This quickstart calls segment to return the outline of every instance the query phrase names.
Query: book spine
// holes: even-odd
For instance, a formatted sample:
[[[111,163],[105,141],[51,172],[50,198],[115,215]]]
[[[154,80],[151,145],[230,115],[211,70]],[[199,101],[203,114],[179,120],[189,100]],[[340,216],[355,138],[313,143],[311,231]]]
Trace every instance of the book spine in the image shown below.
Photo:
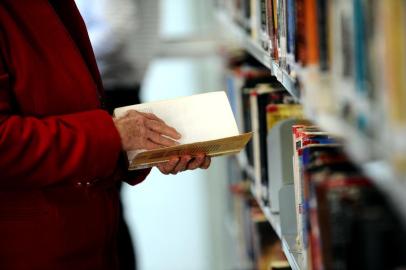
[[[273,0],[266,0],[266,6],[267,26],[267,31],[269,39],[268,42],[269,46],[268,47],[269,54],[272,58],[273,57],[273,53],[274,47],[273,41],[275,33],[275,31],[273,21]]]
[[[259,126],[259,147],[261,178],[261,198],[265,205],[269,205],[268,190],[268,170],[267,163],[268,165],[267,144],[267,128],[266,111],[266,107],[269,101],[268,95],[269,96],[268,92],[258,96],[258,110],[259,114],[258,118]]]
[[[295,55],[295,51],[296,23],[296,1],[294,0],[286,0],[286,13],[287,21],[286,25],[287,33],[287,64],[289,67],[295,62],[294,53]]]
[[[324,72],[329,70],[328,46],[328,17],[327,19],[328,11],[328,6],[329,2],[324,0],[317,0],[317,11],[318,27],[319,45],[320,65],[320,69],[323,73]]]
[[[253,146],[253,154],[254,168],[255,180],[254,178],[255,195],[258,199],[262,197],[262,181],[261,166],[260,147],[260,143],[259,120],[259,115],[258,100],[257,102],[258,96],[255,90],[252,90],[250,94],[250,102],[251,118],[251,122],[253,134],[253,140],[252,138]]]
[[[252,123],[251,110],[250,93],[250,89],[248,88],[244,88],[242,92],[243,115],[244,127],[244,132],[249,132],[253,131]],[[254,164],[253,145],[253,140],[251,140],[247,145],[245,149],[246,154],[248,163],[249,166],[253,168]],[[250,179],[253,181],[256,179]]]
[[[262,48],[266,51],[270,50],[269,49],[269,41],[270,37],[268,33],[267,11],[267,0],[260,0],[260,16],[261,14],[260,21],[260,40]]]
[[[283,68],[284,69],[286,69],[286,65],[287,45],[286,24],[286,0],[279,0],[278,3],[278,44],[279,66]]]
[[[306,34],[306,30],[305,9],[305,0],[296,0],[296,27],[295,42],[296,40],[295,49],[295,58],[298,63],[304,66],[306,63],[307,53]]]
[[[319,65],[319,37],[318,33],[317,12],[317,0],[306,0],[304,6],[305,10],[305,24],[306,46],[306,52],[305,65]]]
[[[272,44],[273,42],[273,48],[272,59],[275,59],[273,60],[278,61],[279,57],[278,52],[278,41],[279,37],[278,22],[278,10],[277,12],[278,4],[278,0],[272,0],[272,9],[273,35],[273,39]]]
[[[353,5],[354,17],[353,15],[355,21],[354,26],[354,31],[355,49],[354,53],[355,61],[355,76],[356,88],[361,95],[365,95],[364,91],[365,92],[367,88],[366,83],[367,74],[366,63],[366,57],[367,49],[366,51],[365,22],[365,17],[363,5],[362,0],[353,0]]]

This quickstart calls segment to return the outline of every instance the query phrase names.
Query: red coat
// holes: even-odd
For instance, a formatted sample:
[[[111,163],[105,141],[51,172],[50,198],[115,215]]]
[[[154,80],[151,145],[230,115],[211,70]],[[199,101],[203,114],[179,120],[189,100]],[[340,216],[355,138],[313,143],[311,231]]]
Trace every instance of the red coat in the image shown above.
[[[66,270],[116,269],[115,238],[118,208],[115,185],[117,180],[124,177],[125,162],[119,162],[121,150],[119,135],[110,116],[100,108],[101,82],[85,27],[73,0],[0,0],[0,269]],[[133,184],[143,180],[149,171],[140,171],[126,179]]]

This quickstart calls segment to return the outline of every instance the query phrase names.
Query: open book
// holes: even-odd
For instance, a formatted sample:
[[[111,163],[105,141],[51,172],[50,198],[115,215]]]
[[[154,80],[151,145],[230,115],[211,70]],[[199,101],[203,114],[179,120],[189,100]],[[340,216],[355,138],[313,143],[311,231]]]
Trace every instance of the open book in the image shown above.
[[[128,110],[136,110],[141,112],[152,113],[163,120],[170,126],[174,127],[182,136],[177,146],[168,147],[152,150],[131,151],[127,152],[129,160],[129,170],[151,167],[162,162],[168,161],[170,157],[185,154],[204,153],[210,157],[237,153],[242,150],[253,134],[249,133],[240,135],[228,100],[224,91],[218,92],[212,92],[169,100],[146,103],[117,108],[114,111],[115,117],[121,117],[125,115]]]

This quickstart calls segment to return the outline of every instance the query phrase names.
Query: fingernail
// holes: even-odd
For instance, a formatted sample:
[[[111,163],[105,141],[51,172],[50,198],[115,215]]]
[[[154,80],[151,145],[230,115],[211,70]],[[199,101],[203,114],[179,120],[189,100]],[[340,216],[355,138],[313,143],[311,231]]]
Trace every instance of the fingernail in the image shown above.
[[[177,139],[180,139],[182,136],[179,132],[175,130],[175,131],[177,135]]]

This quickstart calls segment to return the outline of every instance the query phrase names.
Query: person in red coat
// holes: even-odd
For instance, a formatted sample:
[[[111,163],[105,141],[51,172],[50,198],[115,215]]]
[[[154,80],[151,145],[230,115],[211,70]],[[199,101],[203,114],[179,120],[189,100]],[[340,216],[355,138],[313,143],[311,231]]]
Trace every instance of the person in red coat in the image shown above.
[[[85,27],[73,0],[0,0],[0,253],[0,269],[5,270],[65,270],[118,269],[115,242],[118,208],[118,195],[115,186],[118,180],[134,185],[142,181],[148,175],[149,169],[128,173],[124,150],[151,149],[162,146],[174,145],[174,141],[161,136],[162,134],[177,140],[180,135],[173,129],[154,116],[133,111],[123,118],[113,119],[102,107],[103,87]],[[186,169],[208,168],[211,159],[202,155],[194,158],[186,155],[181,157],[173,157],[168,163],[158,166],[162,173],[175,174]]]

